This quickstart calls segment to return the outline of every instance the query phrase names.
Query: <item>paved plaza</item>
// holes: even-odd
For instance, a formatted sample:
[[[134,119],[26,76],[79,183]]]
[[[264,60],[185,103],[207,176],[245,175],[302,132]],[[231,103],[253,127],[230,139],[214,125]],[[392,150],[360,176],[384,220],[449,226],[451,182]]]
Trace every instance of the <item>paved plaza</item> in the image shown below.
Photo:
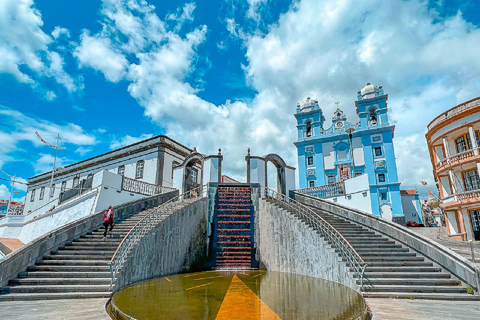
[[[391,299],[366,299],[374,314],[374,320],[439,320],[446,319],[477,320],[480,313],[480,303],[476,301],[469,302],[449,301],[417,300]],[[45,319],[54,320],[99,320],[110,319],[105,310],[105,305],[108,299],[87,299],[75,300],[70,300],[23,301],[17,302],[4,302],[0,303],[0,320],[41,320]]]

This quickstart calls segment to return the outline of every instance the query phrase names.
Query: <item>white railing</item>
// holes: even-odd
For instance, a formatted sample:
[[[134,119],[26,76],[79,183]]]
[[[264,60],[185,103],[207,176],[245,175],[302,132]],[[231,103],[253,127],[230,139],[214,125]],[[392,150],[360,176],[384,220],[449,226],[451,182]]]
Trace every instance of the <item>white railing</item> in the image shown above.
[[[177,190],[173,188],[157,185],[152,184],[134,179],[123,177],[122,190],[130,191],[131,192],[138,193],[151,196]]]
[[[301,189],[295,190],[295,192],[296,192],[313,196],[320,198],[327,198],[345,194],[345,185],[344,181],[340,181],[342,182],[337,182],[325,185],[320,186]]]
[[[471,149],[454,155],[444,159],[440,161],[435,165],[437,169],[448,164],[454,165],[455,163],[465,159],[475,157],[475,149]],[[477,149],[480,154],[480,148],[477,148]]]
[[[465,103],[458,105],[450,109],[438,116],[431,122],[430,122],[427,127],[429,132],[433,127],[434,127],[445,120],[463,111],[477,106],[480,105],[480,97],[475,99],[474,99]]]
[[[337,230],[317,213],[308,207],[293,199],[268,188],[262,187],[263,193],[267,199],[271,199],[280,203],[292,210],[300,219],[307,221],[308,224],[316,230],[320,232],[320,234],[326,241],[330,243],[335,250],[339,252],[342,257],[353,270],[354,271],[354,275],[359,277],[361,290],[363,290],[363,282],[365,269],[367,265],[361,257],[346,239],[342,235],[338,230]]]
[[[111,281],[110,290],[112,289],[116,279],[124,264],[127,261],[129,254],[141,240],[146,235],[157,225],[167,217],[175,212],[174,207],[178,202],[190,199],[199,199],[205,196],[206,194],[207,185],[206,185],[187,191],[187,192],[172,199],[155,208],[134,226],[130,230],[122,240],[110,261]]]

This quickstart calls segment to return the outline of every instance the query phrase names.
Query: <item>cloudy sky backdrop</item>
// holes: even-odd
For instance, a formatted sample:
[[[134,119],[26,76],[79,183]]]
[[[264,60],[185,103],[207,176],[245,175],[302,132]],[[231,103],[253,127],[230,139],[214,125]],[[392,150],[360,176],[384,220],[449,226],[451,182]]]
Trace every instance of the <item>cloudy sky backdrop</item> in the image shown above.
[[[337,100],[350,122],[357,122],[354,104],[356,92],[368,82],[382,84],[389,97],[390,121],[396,125],[395,147],[402,188],[420,188],[419,179],[434,184],[425,139],[426,125],[438,114],[464,101],[480,95],[480,5],[477,1],[323,0],[217,0],[213,1],[105,0],[72,1],[46,0],[1,0],[0,8],[0,166],[7,172],[25,179],[51,169],[54,152],[36,139],[35,130],[52,143],[59,132],[64,150],[59,151],[59,165],[67,165],[158,134],[165,134],[205,154],[216,153],[220,146],[225,156],[225,173],[243,181],[245,174],[244,157],[249,146],[255,155],[277,152],[290,164],[296,165],[296,150],[293,144],[296,137],[295,106],[308,96],[319,100],[329,125]],[[10,183],[0,180],[0,198],[8,198]]]

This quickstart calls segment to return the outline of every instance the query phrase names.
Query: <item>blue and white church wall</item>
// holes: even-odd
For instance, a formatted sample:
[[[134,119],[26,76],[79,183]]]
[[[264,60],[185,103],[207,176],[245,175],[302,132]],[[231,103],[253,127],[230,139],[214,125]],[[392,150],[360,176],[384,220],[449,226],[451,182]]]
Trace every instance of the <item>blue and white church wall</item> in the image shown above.
[[[400,184],[398,178],[393,141],[393,133],[396,126],[389,124],[387,103],[388,95],[384,94],[382,86],[378,86],[368,83],[365,87],[358,91],[355,106],[359,118],[352,123],[348,122],[342,110],[337,108],[332,117],[332,124],[327,130],[323,127],[325,119],[317,101],[309,98],[297,106],[297,111],[295,115],[297,122],[298,138],[295,144],[298,151],[299,175],[300,189],[318,187],[351,179],[359,176],[366,175],[369,187],[368,196],[370,203],[370,210],[365,210],[371,213],[403,224],[404,220],[400,194]]]

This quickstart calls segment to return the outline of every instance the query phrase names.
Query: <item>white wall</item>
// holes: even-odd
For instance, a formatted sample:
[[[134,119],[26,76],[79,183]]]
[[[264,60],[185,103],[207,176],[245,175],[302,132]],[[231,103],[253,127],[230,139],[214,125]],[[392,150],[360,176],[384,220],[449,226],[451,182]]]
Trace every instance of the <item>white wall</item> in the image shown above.
[[[367,173],[362,175],[351,179],[345,180],[345,195],[339,195],[335,197],[325,198],[325,200],[338,203],[349,207],[367,212],[372,214],[371,199],[370,190],[368,181],[368,177]]]
[[[449,177],[447,176],[441,176],[440,179],[442,187],[442,192],[444,196],[445,197],[446,197],[452,194],[449,182]]]
[[[353,150],[353,154],[354,158],[355,166],[361,166],[365,165],[364,154],[363,145],[361,139],[361,137],[356,137],[358,138],[353,138],[352,141],[354,149]]]
[[[259,183],[263,185],[265,184],[265,161],[260,159],[250,159],[250,183]]]
[[[447,211],[446,213],[447,215],[449,227],[449,233],[452,235],[454,235],[458,233],[458,228],[455,216],[455,213],[452,211]]]
[[[417,211],[415,196],[416,195],[402,194],[401,195],[401,199],[402,207],[406,222],[410,221],[414,221],[415,222],[420,223],[419,214]]]
[[[456,128],[464,124],[475,121],[480,119],[480,113],[476,113],[465,117],[464,117],[446,126],[438,131],[432,136],[431,141],[435,141],[438,137],[444,134],[444,133]],[[456,151],[453,153],[451,153],[452,155],[456,153]],[[455,150],[455,149],[456,148],[452,149]]]
[[[24,212],[27,213],[36,209],[59,197],[61,184],[63,181],[67,181],[66,186],[67,190],[73,187],[73,180],[76,175],[80,175],[80,181],[87,178],[88,174],[94,174],[103,170],[109,170],[107,171],[117,174],[119,165],[125,165],[125,176],[129,178],[135,179],[136,167],[137,160],[145,160],[144,173],[143,178],[138,180],[154,184],[156,183],[156,178],[158,155],[158,148],[153,148],[148,150],[128,155],[119,159],[112,160],[106,163],[98,164],[84,169],[80,169],[67,175],[60,176],[54,179],[55,187],[55,196],[51,198],[49,197],[50,188],[49,190],[50,181],[29,185],[25,201],[25,207]],[[45,195],[43,200],[39,200],[40,191],[42,186],[46,186],[45,191]],[[31,192],[34,188],[36,191],[34,202],[30,202]]]
[[[335,169],[335,156],[333,148],[333,143],[331,142],[327,142],[329,143],[323,143],[322,146],[324,161],[324,166],[325,170],[328,170]],[[323,171],[322,174],[324,174]]]
[[[290,189],[291,190],[295,190],[296,189],[295,180],[295,172],[296,170],[288,168],[285,168],[286,189],[286,194],[288,197]]]
[[[442,146],[436,146],[434,147],[435,151],[435,157],[436,163],[437,163],[445,158],[444,153],[443,155],[443,150]]]

